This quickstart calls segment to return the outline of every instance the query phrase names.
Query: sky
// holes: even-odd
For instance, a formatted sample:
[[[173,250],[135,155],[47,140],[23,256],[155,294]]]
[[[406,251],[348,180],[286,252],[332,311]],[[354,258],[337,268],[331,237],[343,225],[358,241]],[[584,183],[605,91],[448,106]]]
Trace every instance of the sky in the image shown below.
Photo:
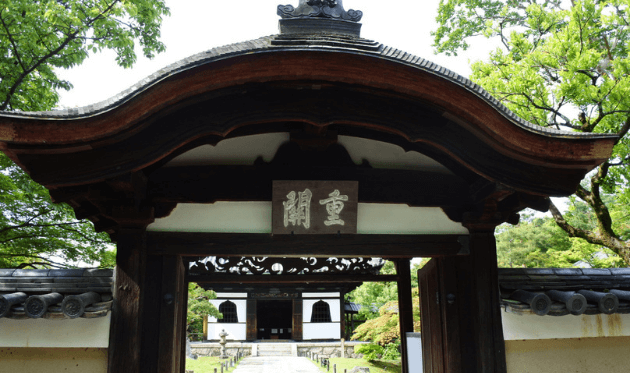
[[[244,41],[278,33],[278,21],[280,17],[276,15],[277,5],[298,5],[300,0],[166,0],[172,15],[163,20],[161,41],[166,44],[166,51],[149,60],[139,54],[138,60],[132,69],[124,69],[116,65],[113,52],[105,51],[91,56],[81,65],[69,70],[58,70],[59,76],[70,81],[75,88],[68,92],[62,91],[59,107],[65,108],[85,106],[110,98],[163,67],[197,53],[220,46]],[[408,0],[345,0],[343,4],[345,9],[361,10],[364,15],[362,21],[362,37],[423,57],[465,76],[470,75],[469,60],[484,59],[490,50],[487,42],[480,40],[474,44],[470,51],[454,57],[433,54],[431,31],[438,27],[435,21],[439,0],[412,1]]]

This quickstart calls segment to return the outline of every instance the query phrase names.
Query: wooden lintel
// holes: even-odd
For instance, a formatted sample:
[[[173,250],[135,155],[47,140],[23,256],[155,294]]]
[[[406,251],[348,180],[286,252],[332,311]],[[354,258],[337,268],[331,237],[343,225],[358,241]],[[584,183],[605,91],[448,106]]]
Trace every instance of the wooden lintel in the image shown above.
[[[156,171],[150,176],[148,194],[153,201],[176,203],[212,203],[218,200],[265,201],[272,200],[272,180],[333,180],[356,181],[360,184],[358,198],[360,202],[385,203],[405,203],[415,206],[430,206],[459,205],[470,203],[467,184],[457,176],[433,172],[403,170],[377,169],[356,166],[352,167],[289,167],[282,164],[265,164],[256,166],[184,166],[163,168]]]
[[[234,275],[213,274],[209,275],[189,275],[186,279],[190,282],[213,284],[260,284],[262,283],[271,285],[276,284],[330,283],[346,283],[350,282],[354,283],[371,282],[390,282],[399,280],[400,275],[358,275],[354,274],[344,275],[322,275],[318,274],[308,275]]]
[[[385,235],[381,234],[369,235],[278,235],[266,234],[167,232],[147,232],[149,254],[162,255],[203,256],[245,256],[290,257],[310,256],[315,257],[372,257],[395,258],[432,257],[462,255],[469,254],[467,235]]]

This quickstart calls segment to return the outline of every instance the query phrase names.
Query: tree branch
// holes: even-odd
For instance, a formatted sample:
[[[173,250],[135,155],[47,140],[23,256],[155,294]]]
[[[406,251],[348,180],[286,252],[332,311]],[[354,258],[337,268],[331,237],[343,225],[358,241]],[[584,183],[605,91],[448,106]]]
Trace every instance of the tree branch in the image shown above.
[[[45,62],[59,53],[71,42],[75,39],[80,32],[91,27],[91,25],[112,9],[120,0],[115,0],[110,4],[98,15],[85,23],[84,28],[79,28],[67,35],[63,41],[59,46],[40,58],[34,63],[28,69],[24,68],[22,73],[18,77],[16,81],[12,84],[6,98],[0,105],[0,111],[6,110],[9,105],[11,99],[26,77],[34,71]]]
[[[622,257],[626,264],[630,264],[630,246],[616,235],[612,229],[612,222],[607,208],[599,198],[600,204],[596,204],[596,199],[592,193],[580,186],[576,193],[583,200],[592,208],[597,217],[597,224],[599,229],[596,231],[589,231],[577,228],[568,223],[554,203],[550,199],[550,211],[557,225],[567,233],[571,237],[581,238],[592,244],[605,246],[609,248],[621,257]]]
[[[26,222],[20,225],[14,226],[8,226],[0,230],[0,234],[13,230],[25,228],[36,228],[55,227],[59,227],[73,225],[81,224],[81,221],[76,221],[74,222],[69,222],[49,224],[31,224],[28,222]],[[0,241],[0,243],[3,242],[7,242],[5,241]]]
[[[23,71],[27,70],[26,69],[22,60],[15,41],[8,27],[5,22],[4,18],[2,15],[3,11],[0,11],[0,20],[7,34],[7,36],[12,46],[12,49],[15,56],[19,64]]]

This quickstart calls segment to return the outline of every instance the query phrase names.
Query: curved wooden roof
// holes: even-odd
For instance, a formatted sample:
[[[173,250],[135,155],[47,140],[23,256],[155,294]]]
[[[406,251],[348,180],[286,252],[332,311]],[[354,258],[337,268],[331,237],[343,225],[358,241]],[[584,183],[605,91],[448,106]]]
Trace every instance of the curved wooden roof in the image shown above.
[[[0,148],[39,182],[51,189],[92,184],[139,171],[156,169],[177,155],[202,144],[215,144],[222,139],[261,133],[306,131],[317,136],[332,130],[341,135],[356,136],[394,143],[408,150],[416,150],[439,161],[471,185],[481,179],[506,186],[513,190],[540,196],[571,195],[585,174],[610,156],[616,139],[614,135],[565,132],[537,126],[520,119],[481,88],[467,79],[424,59],[369,40],[336,35],[291,35],[283,34],[217,48],[193,56],[160,70],[112,99],[83,108],[46,112],[0,114]]]

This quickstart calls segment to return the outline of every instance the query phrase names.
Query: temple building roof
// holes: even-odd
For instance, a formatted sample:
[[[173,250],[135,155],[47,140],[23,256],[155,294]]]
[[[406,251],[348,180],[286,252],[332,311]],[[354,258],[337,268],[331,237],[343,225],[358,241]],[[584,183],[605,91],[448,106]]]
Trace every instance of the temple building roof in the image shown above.
[[[499,268],[499,281],[501,292],[501,305],[505,311],[523,314],[530,314],[560,316],[564,315],[624,314],[630,313],[630,268],[593,269],[589,268]]]
[[[594,269],[584,268],[499,268],[499,281],[501,292],[501,306],[506,312],[555,316],[573,315],[618,314],[630,314],[630,269],[626,268]],[[0,317],[16,319],[38,318],[51,319],[104,317],[111,311],[112,299],[113,270],[105,269],[33,270],[9,269],[0,269]],[[270,275],[269,283],[240,287],[236,284],[231,285],[234,291],[245,291],[259,288],[273,282]],[[345,303],[345,310],[349,313],[357,313],[361,306],[353,303]],[[317,291],[317,286],[301,287],[295,283],[292,288],[307,291]],[[327,284],[320,291],[334,291],[335,285]],[[289,285],[284,285],[284,290],[289,289]]]
[[[386,46],[375,41],[347,35],[323,34],[299,34],[292,33],[267,36],[252,40],[214,48],[191,56],[169,65],[159,70],[111,98],[94,104],[82,107],[40,112],[2,112],[0,118],[18,118],[79,120],[102,114],[121,106],[163,81],[173,76],[210,63],[240,56],[273,52],[290,52],[309,51],[338,52],[370,56],[403,64],[446,80],[467,90],[481,99],[514,124],[528,131],[555,137],[582,138],[615,138],[612,134],[585,133],[561,130],[549,127],[542,127],[524,120],[515,114],[481,87],[467,78],[426,59],[389,46]]]
[[[180,192],[192,184],[203,185],[204,180],[186,181],[184,175],[215,175],[217,181],[236,172],[244,175],[239,185],[262,191],[253,200],[270,200],[269,177],[304,180],[304,174],[313,174],[313,168],[321,168],[328,179],[337,171],[336,179],[360,180],[362,191],[386,191],[380,196],[359,201],[377,204],[402,189],[385,171],[371,169],[368,161],[358,165],[309,164],[310,169],[297,168],[283,161],[273,165],[260,161],[238,170],[228,169],[229,163],[212,163],[192,169],[164,167],[173,159],[203,145],[217,146],[221,141],[265,134],[290,134],[290,143],[300,145],[300,156],[320,160],[325,156],[332,160],[341,147],[338,138],[385,142],[433,159],[453,174],[447,176],[426,171],[413,171],[433,189],[445,190],[459,199],[455,202],[433,201],[422,206],[442,207],[452,221],[460,222],[486,212],[498,223],[517,221],[516,213],[526,207],[547,210],[547,197],[572,195],[584,175],[609,157],[618,138],[614,135],[570,132],[538,126],[519,118],[479,86],[468,79],[418,56],[360,37],[360,11],[345,10],[341,0],[327,1],[301,0],[299,6],[280,5],[280,33],[201,52],[162,69],[106,101],[84,107],[48,112],[0,112],[0,148],[36,181],[48,188],[54,201],[72,204],[78,217],[93,220],[97,230],[116,235],[121,226],[144,227],[169,214],[178,203],[199,201],[204,195],[195,195],[184,201],[180,196],[165,196],[163,192]],[[249,193],[229,187],[233,191],[216,199],[234,201]],[[439,189],[440,182],[453,187]],[[167,180],[160,179],[160,173],[166,173]],[[115,209],[108,205],[115,199]]]
[[[40,270],[0,269],[0,318],[24,319],[31,318],[59,319],[80,317],[85,318],[91,318],[104,317],[111,311],[112,303],[113,269],[50,269]]]

